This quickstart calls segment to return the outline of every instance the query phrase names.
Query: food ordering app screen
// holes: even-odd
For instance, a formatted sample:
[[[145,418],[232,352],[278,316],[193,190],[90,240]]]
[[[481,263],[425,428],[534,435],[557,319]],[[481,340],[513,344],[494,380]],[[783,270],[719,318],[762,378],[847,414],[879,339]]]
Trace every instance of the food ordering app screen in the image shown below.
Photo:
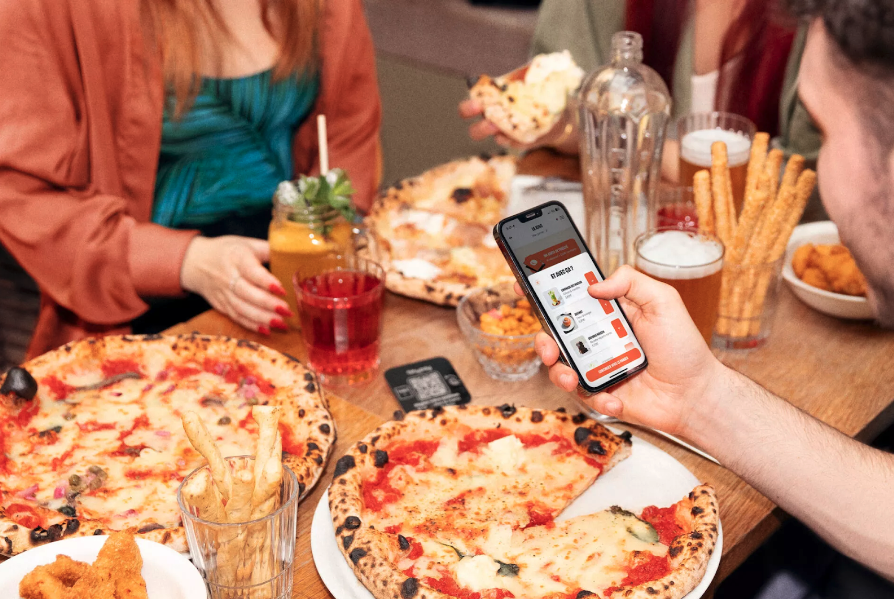
[[[568,358],[572,360],[589,385],[596,388],[628,369],[640,365],[643,359],[643,354],[616,302],[596,299],[590,296],[587,291],[589,285],[603,279],[564,209],[554,203],[542,207],[542,215],[525,221],[523,215],[502,225],[502,234],[522,268],[546,317],[550,319]]]

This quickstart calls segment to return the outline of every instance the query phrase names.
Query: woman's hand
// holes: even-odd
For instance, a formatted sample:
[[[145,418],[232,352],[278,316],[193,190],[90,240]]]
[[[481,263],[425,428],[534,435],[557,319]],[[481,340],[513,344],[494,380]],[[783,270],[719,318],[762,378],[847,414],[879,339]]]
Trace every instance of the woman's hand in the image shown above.
[[[285,301],[272,295],[285,296],[285,291],[280,283],[262,264],[270,259],[268,241],[236,236],[209,238],[199,236],[193,239],[187,249],[181,270],[181,284],[184,289],[200,294],[216,309],[246,328],[267,335],[271,328],[287,329],[283,317],[293,316]]]
[[[721,400],[719,396],[728,372],[714,357],[690,317],[676,289],[643,275],[626,265],[604,281],[590,286],[588,290],[591,296],[598,299],[619,299],[649,362],[646,369],[606,391],[583,399],[601,413],[634,423],[686,436],[693,416],[710,409],[713,402]],[[558,361],[559,351],[555,341],[545,333],[539,333],[535,343],[537,352],[548,367],[551,382],[568,392],[578,390],[578,377],[572,369]]]
[[[563,153],[574,154],[578,153],[578,143],[577,134],[572,124],[566,109],[558,121],[551,130],[530,144],[523,144],[508,137],[493,123],[484,117],[469,126],[469,135],[473,140],[480,141],[492,136],[497,144],[503,147],[526,151],[539,147],[551,147]],[[461,117],[468,119],[483,116],[483,108],[477,100],[467,99],[459,103],[459,113]]]

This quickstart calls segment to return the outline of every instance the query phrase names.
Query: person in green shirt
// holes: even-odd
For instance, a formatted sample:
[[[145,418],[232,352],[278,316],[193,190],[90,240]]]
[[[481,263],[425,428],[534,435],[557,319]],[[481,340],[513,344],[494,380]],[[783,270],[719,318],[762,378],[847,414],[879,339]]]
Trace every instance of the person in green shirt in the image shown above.
[[[543,0],[532,42],[532,55],[568,50],[581,68],[590,72],[609,62],[611,38],[615,32],[627,29],[641,33],[644,38],[644,61],[664,78],[673,96],[672,116],[676,118],[691,112],[728,111],[747,117],[773,136],[773,146],[782,149],[787,156],[796,153],[805,157],[809,166],[814,168],[821,137],[797,96],[797,78],[807,27],[774,12],[774,3],[763,0],[740,0],[736,2],[710,2],[703,0]],[[576,136],[566,134],[565,121],[535,143],[522,147],[500,134],[495,124],[480,119],[469,127],[472,139],[482,139],[493,135],[498,143],[520,149],[546,146],[568,153],[577,153]],[[677,149],[675,127],[670,126],[661,175],[666,179],[677,183]],[[460,114],[467,118],[480,116],[482,107],[468,99],[460,104]],[[826,216],[816,196],[808,208],[804,220],[815,220]]]

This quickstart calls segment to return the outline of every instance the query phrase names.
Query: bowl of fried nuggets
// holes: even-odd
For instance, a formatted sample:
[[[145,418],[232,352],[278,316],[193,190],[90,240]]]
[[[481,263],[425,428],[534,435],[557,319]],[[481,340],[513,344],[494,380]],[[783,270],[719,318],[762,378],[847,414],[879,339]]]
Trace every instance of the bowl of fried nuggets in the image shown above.
[[[186,557],[163,545],[142,539],[136,540],[131,532],[123,531],[106,535],[67,539],[34,548],[0,564],[0,597],[12,599],[85,599],[90,598],[115,599],[203,599],[208,595],[202,577]]]
[[[800,225],[794,230],[787,246],[783,277],[795,295],[808,306],[827,315],[843,319],[858,320],[872,319],[874,315],[866,296],[866,281],[856,265],[849,251],[841,243],[836,225],[831,220]]]

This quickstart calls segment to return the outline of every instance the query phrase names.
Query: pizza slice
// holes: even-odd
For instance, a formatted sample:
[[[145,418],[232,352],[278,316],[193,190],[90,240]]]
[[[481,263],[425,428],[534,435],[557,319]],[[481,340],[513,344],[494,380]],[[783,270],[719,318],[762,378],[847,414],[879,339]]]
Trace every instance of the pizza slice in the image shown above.
[[[464,599],[517,597],[561,599],[594,595],[601,597],[682,597],[696,586],[703,576],[718,535],[715,496],[710,486],[698,486],[686,497],[668,508],[648,506],[638,515],[617,506],[593,514],[516,530],[505,524],[487,523],[473,546],[463,549],[419,534],[408,536],[400,535],[391,542],[391,558],[401,574],[445,595]]]
[[[483,74],[470,88],[470,97],[482,104],[485,118],[493,123],[507,136],[523,144],[533,143],[547,133],[555,126],[566,107],[568,95],[580,86],[584,73],[575,63],[567,51],[538,55],[528,64],[508,74],[494,78]]]

